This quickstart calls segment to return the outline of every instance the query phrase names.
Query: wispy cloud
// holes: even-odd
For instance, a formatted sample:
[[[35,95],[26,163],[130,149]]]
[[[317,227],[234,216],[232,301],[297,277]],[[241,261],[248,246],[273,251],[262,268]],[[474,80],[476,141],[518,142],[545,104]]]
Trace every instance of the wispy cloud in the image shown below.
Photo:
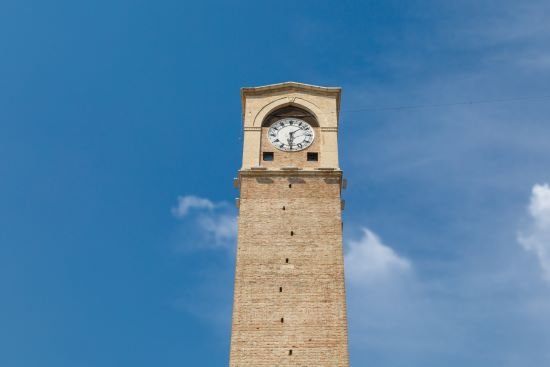
[[[349,241],[348,248],[345,258],[345,265],[346,275],[349,281],[353,284],[368,284],[374,282],[387,280],[387,279],[407,273],[412,269],[411,263],[408,259],[401,257],[390,247],[384,244],[376,234],[367,228],[363,228],[363,236],[357,241]]]
[[[235,242],[237,235],[237,216],[235,210],[226,202],[215,202],[209,199],[192,195],[178,197],[177,205],[172,209],[172,213],[176,218],[180,219],[183,226],[184,235],[179,241],[178,248],[182,249],[197,248],[224,248],[229,249]]]
[[[173,216],[178,219],[178,227],[174,247],[179,255],[192,256],[194,267],[186,269],[186,274],[193,277],[193,281],[181,290],[179,295],[173,300],[172,305],[175,309],[184,312],[200,321],[210,325],[218,333],[226,337],[225,332],[230,327],[231,317],[232,282],[234,267],[234,252],[237,235],[237,209],[226,201],[216,201],[208,198],[191,195],[179,196],[176,204],[171,211]]]
[[[410,363],[418,362],[411,359],[415,354],[432,353],[441,348],[441,342],[444,338],[444,330],[453,321],[444,322],[445,307],[436,305],[433,296],[429,294],[423,281],[417,277],[411,260],[398,254],[390,245],[384,243],[379,236],[369,229],[362,227],[362,236],[357,240],[346,240],[345,266],[348,300],[350,339],[352,346],[361,345],[361,353],[356,353],[355,358],[368,351],[371,360],[380,364],[398,360],[402,357],[391,356],[393,350],[399,350],[400,356],[406,356]]]
[[[171,210],[175,217],[182,218],[188,215],[189,211],[192,209],[205,209],[212,210],[218,206],[211,201],[211,200],[192,195],[182,196],[178,197],[178,205]]]
[[[530,228],[524,233],[518,234],[518,240],[521,246],[527,251],[534,254],[538,259],[541,269],[543,278],[550,283],[550,186],[547,184],[537,184],[533,186],[528,211],[531,218]]]
[[[237,217],[229,214],[218,214],[216,215],[201,215],[198,219],[198,223],[205,232],[212,236],[216,243],[226,243],[229,241],[235,240],[237,236]]]

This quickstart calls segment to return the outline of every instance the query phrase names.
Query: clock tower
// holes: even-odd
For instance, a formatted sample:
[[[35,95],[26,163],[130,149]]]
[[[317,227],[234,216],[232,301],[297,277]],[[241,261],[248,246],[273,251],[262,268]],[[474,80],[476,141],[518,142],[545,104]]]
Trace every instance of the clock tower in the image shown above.
[[[341,89],[287,82],[287,83],[241,89],[244,131],[243,163],[234,185],[240,189],[237,250],[230,358],[230,367],[289,366],[332,367],[349,367],[342,238],[342,209],[341,190],[345,187],[338,161],[337,138]]]

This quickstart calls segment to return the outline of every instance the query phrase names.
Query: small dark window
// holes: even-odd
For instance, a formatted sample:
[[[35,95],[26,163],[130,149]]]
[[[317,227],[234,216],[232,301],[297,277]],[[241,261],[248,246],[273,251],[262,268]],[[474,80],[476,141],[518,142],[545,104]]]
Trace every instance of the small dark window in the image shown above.
[[[292,188],[292,184],[289,184],[289,188]]]
[[[318,161],[318,153],[316,152],[308,152],[307,155],[307,161]]]
[[[282,210],[286,210],[285,205],[284,207],[283,205]]]
[[[294,232],[292,230],[290,233],[291,236],[294,236]]]
[[[281,323],[284,323],[284,318],[282,318],[280,319]]]
[[[281,288],[280,286],[279,291],[282,292],[282,287]]]
[[[286,263],[288,264],[289,263],[289,259],[287,257],[286,259]]]
[[[273,161],[274,159],[274,153],[272,152],[263,152],[263,160],[266,161]]]
[[[292,355],[292,350],[293,349],[289,350],[289,355]]]

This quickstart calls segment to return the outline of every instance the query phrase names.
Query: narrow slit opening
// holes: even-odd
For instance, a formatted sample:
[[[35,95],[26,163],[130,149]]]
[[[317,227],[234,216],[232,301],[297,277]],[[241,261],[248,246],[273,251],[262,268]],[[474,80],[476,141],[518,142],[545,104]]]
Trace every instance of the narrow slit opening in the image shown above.
[[[279,292],[282,292],[283,288],[281,287],[279,287]]]
[[[289,261],[289,258],[286,258],[286,262],[288,265]]]
[[[292,355],[292,351],[293,352],[291,348],[289,351],[289,355]]]
[[[280,321],[282,323],[284,323],[284,318],[281,318]]]
[[[291,230],[290,235],[293,236],[294,234],[293,230],[292,232]]]

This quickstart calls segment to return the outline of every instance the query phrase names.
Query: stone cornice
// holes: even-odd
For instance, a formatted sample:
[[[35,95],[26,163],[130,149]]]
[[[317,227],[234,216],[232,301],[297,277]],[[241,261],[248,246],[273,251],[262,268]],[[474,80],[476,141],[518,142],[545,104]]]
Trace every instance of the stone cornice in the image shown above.
[[[335,96],[336,100],[336,105],[337,114],[339,114],[340,109],[341,87],[325,87],[289,81],[289,82],[278,83],[269,85],[254,87],[247,87],[241,88],[241,101],[243,114],[246,109],[245,102],[247,96],[267,95],[283,91],[300,91],[330,96]]]
[[[288,90],[304,90],[311,91],[323,94],[340,96],[341,92],[341,87],[325,87],[295,82],[283,82],[269,85],[254,87],[247,87],[241,88],[241,96],[250,95],[267,94],[267,92],[275,91]]]
[[[339,169],[310,169],[290,170],[270,169],[272,170],[264,169],[242,169],[238,171],[240,176],[258,177],[275,176],[295,177],[312,176],[335,177],[341,178],[343,175],[343,171]]]
[[[246,126],[242,129],[244,129],[244,131],[261,131],[261,128],[263,127],[257,126]],[[338,132],[338,127],[320,127],[321,132],[322,131],[333,132]]]

